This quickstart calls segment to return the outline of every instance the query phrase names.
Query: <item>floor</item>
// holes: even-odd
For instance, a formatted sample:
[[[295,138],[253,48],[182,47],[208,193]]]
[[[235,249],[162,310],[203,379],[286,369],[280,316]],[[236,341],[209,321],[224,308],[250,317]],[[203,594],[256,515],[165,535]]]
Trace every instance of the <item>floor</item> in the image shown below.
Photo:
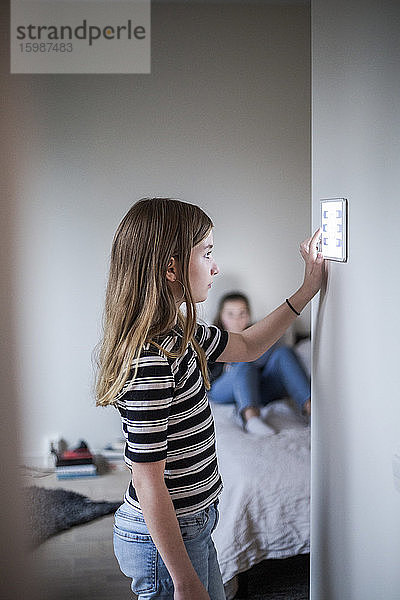
[[[51,537],[38,547],[32,554],[33,569],[40,597],[47,600],[132,600],[133,596],[130,590],[129,581],[120,571],[113,553],[112,540],[113,515],[107,515],[89,523],[77,526]],[[111,473],[92,478],[57,481],[54,474],[44,477],[36,478],[32,476],[25,478],[25,484],[47,487],[62,487],[85,495],[94,500],[122,501],[123,494],[129,480],[129,472],[124,470]]]
[[[308,554],[284,559],[266,560],[252,567],[242,578],[241,584],[235,599],[238,600],[309,600],[310,583],[309,579],[310,565],[310,558]]]

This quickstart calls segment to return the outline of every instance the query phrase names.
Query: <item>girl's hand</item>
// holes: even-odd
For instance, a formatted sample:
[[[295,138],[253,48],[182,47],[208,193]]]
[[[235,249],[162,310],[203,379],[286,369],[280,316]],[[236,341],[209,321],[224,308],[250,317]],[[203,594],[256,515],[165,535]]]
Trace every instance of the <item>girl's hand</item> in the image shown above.
[[[320,238],[321,230],[320,227],[312,237],[305,240],[300,244],[300,252],[305,262],[305,270],[303,286],[309,296],[310,300],[318,292],[321,287],[324,267],[324,260],[321,253],[319,253],[317,249]]]
[[[179,589],[180,588],[175,587],[174,594],[174,600],[210,600],[210,596],[202,584],[199,578],[195,577],[190,583]]]

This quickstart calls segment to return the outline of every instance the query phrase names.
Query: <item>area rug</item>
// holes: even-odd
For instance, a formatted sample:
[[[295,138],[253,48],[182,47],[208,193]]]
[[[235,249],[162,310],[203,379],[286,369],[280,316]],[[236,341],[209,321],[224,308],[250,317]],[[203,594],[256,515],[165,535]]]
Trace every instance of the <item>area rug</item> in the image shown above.
[[[24,499],[30,536],[29,540],[32,548],[36,547],[49,537],[60,531],[65,530],[77,525],[91,521],[101,516],[115,512],[122,502],[96,502],[81,494],[63,489],[49,489],[36,486],[31,486],[24,489]]]

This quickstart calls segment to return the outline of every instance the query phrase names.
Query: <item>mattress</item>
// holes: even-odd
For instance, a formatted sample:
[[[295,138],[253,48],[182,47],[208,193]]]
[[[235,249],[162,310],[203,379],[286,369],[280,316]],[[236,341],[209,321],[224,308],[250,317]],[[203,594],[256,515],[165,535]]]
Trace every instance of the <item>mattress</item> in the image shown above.
[[[284,558],[309,552],[310,536],[309,508],[310,502],[310,428],[287,400],[279,400],[262,409],[262,417],[278,431],[275,435],[261,438],[246,433],[233,421],[233,405],[211,405],[215,419],[218,461],[224,486],[219,505],[220,519],[213,536],[217,551],[224,584],[228,584],[237,574],[266,559]]]

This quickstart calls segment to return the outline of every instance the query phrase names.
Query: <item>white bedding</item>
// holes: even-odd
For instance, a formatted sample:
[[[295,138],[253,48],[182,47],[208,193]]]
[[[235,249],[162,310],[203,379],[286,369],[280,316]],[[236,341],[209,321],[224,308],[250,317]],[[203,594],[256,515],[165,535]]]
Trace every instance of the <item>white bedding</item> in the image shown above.
[[[310,428],[306,427],[302,418],[295,413],[288,401],[281,400],[272,403],[263,409],[263,416],[279,433],[266,438],[258,438],[244,432],[232,420],[233,405],[212,405],[216,426],[217,452],[224,488],[220,498],[220,521],[213,535],[224,583],[228,582],[238,574],[265,559],[286,557],[309,552],[310,451]]]

